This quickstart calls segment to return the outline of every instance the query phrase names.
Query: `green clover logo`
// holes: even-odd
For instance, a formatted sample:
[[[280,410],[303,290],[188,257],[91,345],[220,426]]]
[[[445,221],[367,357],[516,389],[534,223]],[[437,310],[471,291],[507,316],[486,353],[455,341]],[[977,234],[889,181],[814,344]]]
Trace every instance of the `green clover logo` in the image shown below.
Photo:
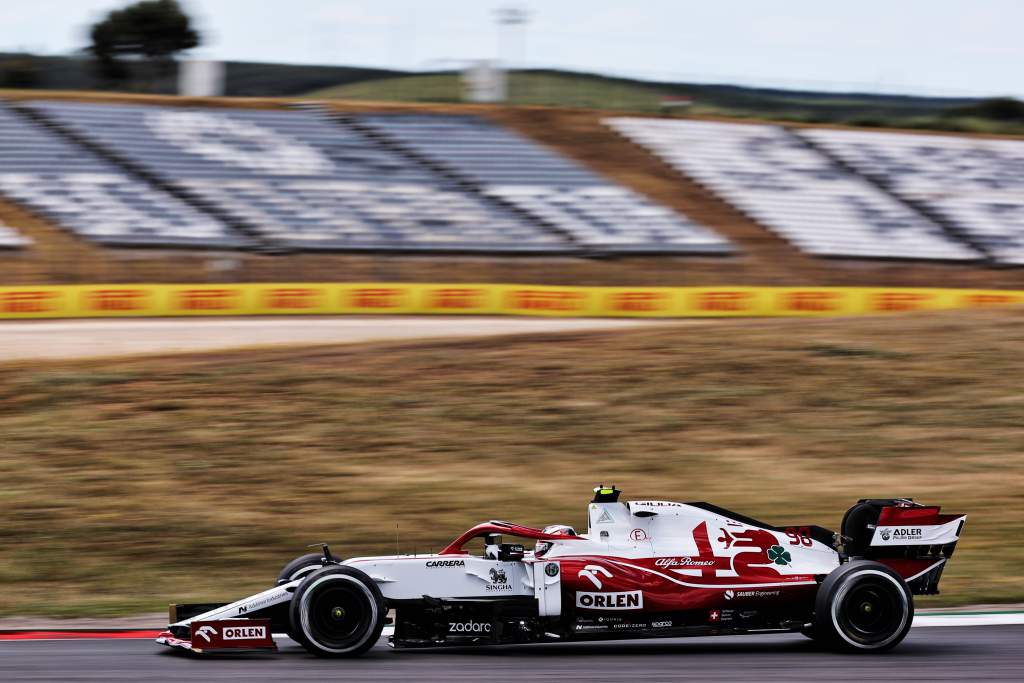
[[[789,565],[792,561],[791,554],[781,546],[775,545],[770,548],[767,552],[768,559],[781,566]]]

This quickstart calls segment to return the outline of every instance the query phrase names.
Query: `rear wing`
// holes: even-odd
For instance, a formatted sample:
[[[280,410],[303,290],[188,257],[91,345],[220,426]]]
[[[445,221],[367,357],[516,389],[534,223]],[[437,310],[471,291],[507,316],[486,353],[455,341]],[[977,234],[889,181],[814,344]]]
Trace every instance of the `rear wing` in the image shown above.
[[[941,514],[941,507],[920,505],[909,499],[862,500],[848,512],[843,521],[846,553],[852,557],[861,557],[885,564],[902,576],[915,595],[937,595],[939,581],[946,564],[954,552],[966,520],[966,514]]]
[[[936,546],[955,545],[958,540],[966,519],[966,515],[941,515],[939,506],[904,507],[888,506],[881,510],[871,542],[872,547],[895,546]]]

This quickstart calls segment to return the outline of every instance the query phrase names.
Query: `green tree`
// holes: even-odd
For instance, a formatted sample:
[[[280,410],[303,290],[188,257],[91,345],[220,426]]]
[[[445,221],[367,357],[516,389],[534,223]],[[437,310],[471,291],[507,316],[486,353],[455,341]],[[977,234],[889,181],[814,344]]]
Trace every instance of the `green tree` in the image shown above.
[[[9,88],[31,88],[38,87],[42,80],[40,67],[35,57],[29,53],[19,55],[12,55],[7,59],[0,61],[0,87]]]
[[[165,76],[173,72],[175,54],[196,47],[200,44],[200,36],[176,0],[144,0],[119,10],[112,11],[101,21],[92,27],[90,52],[97,58],[100,73],[107,78],[119,81],[132,75],[125,58],[136,58],[146,63],[154,76]]]
[[[996,97],[979,101],[969,106],[959,107],[948,111],[954,115],[967,116],[975,116],[997,121],[1024,121],[1024,102],[1010,97]]]

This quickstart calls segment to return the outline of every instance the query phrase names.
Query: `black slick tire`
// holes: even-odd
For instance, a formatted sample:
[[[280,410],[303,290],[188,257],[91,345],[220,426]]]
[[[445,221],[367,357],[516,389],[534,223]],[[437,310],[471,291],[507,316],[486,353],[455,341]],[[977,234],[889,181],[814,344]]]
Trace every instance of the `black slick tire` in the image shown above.
[[[387,611],[383,597],[375,582],[361,570],[342,565],[332,565],[314,571],[306,576],[295,590],[289,608],[292,636],[310,653],[323,657],[355,657],[361,655],[374,646],[379,638],[385,622]]]
[[[914,614],[913,596],[905,581],[891,569],[877,562],[858,560],[840,566],[828,575],[819,588],[816,598],[813,632],[814,639],[831,648],[847,652],[882,652],[892,649],[904,639],[912,625]]]
[[[284,566],[277,576],[276,585],[282,585],[302,576],[315,568],[319,568],[323,566],[323,553],[309,553],[296,558]],[[340,559],[332,554],[331,559],[336,563],[340,563]]]

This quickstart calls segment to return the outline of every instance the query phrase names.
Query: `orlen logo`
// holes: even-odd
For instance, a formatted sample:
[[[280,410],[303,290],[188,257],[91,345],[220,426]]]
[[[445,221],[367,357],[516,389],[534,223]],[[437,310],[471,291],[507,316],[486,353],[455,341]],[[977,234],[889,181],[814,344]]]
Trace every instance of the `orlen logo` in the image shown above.
[[[932,298],[930,294],[910,292],[881,292],[873,295],[870,300],[871,310],[882,312],[903,312],[923,309]]]
[[[783,310],[797,312],[829,312],[839,310],[840,298],[840,293],[829,291],[799,291],[789,292],[783,295]]]
[[[122,311],[133,311],[145,309],[146,291],[137,289],[104,289],[102,290],[93,290],[86,293],[85,298],[86,305],[90,310],[111,312]]]
[[[582,608],[612,610],[634,610],[643,608],[643,595],[641,591],[630,591],[626,592],[609,592],[605,593],[587,592],[576,592],[576,606]]]
[[[722,290],[718,291],[701,292],[695,295],[696,308],[703,311],[716,312],[743,312],[751,309],[753,305],[754,293],[747,291],[735,291]]]
[[[244,627],[224,627],[222,637],[225,640],[238,640],[263,639],[267,639],[267,631],[265,626],[246,626]]]
[[[196,636],[201,637],[208,642],[212,642],[211,635],[214,636],[218,635],[217,629],[212,626],[208,625],[202,625],[196,632]]]
[[[404,298],[404,290],[396,288],[388,288],[379,287],[375,288],[356,288],[349,293],[350,305],[355,308],[374,309],[390,309],[402,307]]]
[[[56,309],[55,300],[57,296],[56,292],[42,291],[19,291],[0,293],[0,312],[21,314],[34,313],[44,313]]]
[[[666,293],[654,291],[632,291],[610,294],[607,299],[607,306],[611,311],[638,313],[650,313],[667,311],[669,307],[669,298]]]
[[[306,288],[274,288],[264,294],[267,308],[286,310],[305,310],[319,307],[322,294],[322,290]]]
[[[586,297],[583,293],[574,291],[528,290],[515,290],[506,294],[509,308],[525,310],[570,311],[582,310],[584,306]]]
[[[185,310],[194,310],[198,311],[211,310],[228,310],[234,308],[237,291],[229,289],[194,289],[180,291],[177,296],[179,308]]]
[[[585,578],[589,580],[596,588],[601,589],[603,585],[600,575],[602,575],[606,578],[612,578],[613,574],[606,568],[602,566],[589,564],[579,571],[577,575],[580,579]]]
[[[471,288],[443,288],[431,291],[429,302],[430,308],[459,310],[480,308],[484,305],[486,294],[484,290]]]

